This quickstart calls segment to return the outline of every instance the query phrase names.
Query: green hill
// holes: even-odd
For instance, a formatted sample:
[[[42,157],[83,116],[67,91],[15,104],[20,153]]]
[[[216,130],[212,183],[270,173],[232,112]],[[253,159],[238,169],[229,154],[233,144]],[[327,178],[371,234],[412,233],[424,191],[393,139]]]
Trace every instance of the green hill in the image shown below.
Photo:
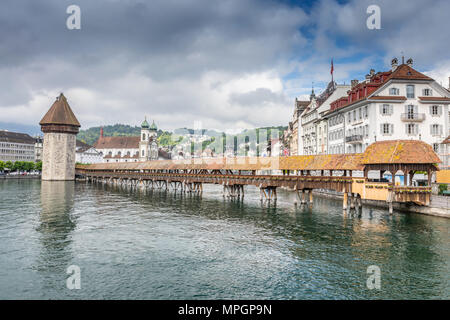
[[[104,136],[139,136],[141,131],[141,127],[121,124],[117,124],[113,125],[108,125],[103,127]],[[85,130],[80,130],[77,136],[77,139],[92,146],[97,141],[100,135],[100,126],[96,127],[92,127]],[[182,140],[180,137],[175,138],[172,132],[157,130],[159,146],[170,147],[175,145]],[[278,130],[280,136],[287,127],[279,126],[277,127],[268,127],[245,130],[235,137],[240,137],[250,133],[248,132],[256,129],[257,135],[260,129],[267,129],[267,135],[270,136],[271,130]],[[223,132],[219,132],[212,130],[204,129],[203,134],[213,137],[209,142],[204,141],[205,146],[213,142],[223,135]],[[176,137],[178,133],[187,133],[185,132],[193,133],[193,129],[182,128],[174,130]]]

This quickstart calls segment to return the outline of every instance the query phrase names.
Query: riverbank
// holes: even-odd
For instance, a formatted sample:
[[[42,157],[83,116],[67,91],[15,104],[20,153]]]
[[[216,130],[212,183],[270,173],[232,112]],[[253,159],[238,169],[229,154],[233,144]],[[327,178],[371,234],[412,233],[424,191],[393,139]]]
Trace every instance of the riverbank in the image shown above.
[[[41,175],[1,175],[0,178],[1,179],[35,179],[41,179]]]
[[[393,209],[398,211],[405,212],[411,212],[434,216],[442,217],[446,218],[450,218],[450,197],[432,195],[430,206],[421,206],[411,203],[401,203],[393,202]],[[315,190],[312,193],[318,196],[335,199],[342,199],[344,194],[328,190],[327,191]],[[388,209],[389,207],[387,202],[383,201],[362,199],[362,204],[374,207]]]

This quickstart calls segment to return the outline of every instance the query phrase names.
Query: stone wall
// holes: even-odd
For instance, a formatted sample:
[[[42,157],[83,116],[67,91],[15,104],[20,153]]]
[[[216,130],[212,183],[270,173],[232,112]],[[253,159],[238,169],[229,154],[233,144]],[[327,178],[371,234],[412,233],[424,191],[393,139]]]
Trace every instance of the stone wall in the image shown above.
[[[42,180],[74,180],[75,176],[75,161],[76,139],[76,135],[73,134],[63,133],[48,132],[44,134],[43,152],[42,175]]]

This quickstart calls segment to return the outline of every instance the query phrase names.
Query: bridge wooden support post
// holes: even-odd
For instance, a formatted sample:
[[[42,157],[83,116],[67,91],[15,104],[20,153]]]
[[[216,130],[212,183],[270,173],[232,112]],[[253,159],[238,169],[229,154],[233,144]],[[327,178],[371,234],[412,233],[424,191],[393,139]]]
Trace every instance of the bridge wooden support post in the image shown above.
[[[345,190],[344,192],[343,197],[343,210],[345,211],[347,210],[348,200],[348,194]]]
[[[356,203],[359,210],[363,209],[362,208],[362,201],[361,196],[358,192],[357,197],[357,203]]]
[[[313,191],[311,188],[309,191],[309,202],[311,206],[313,203]]]
[[[306,204],[306,196],[305,191],[306,190],[302,189],[302,195],[301,204]]]
[[[350,195],[350,209],[355,209],[355,196],[353,192]]]

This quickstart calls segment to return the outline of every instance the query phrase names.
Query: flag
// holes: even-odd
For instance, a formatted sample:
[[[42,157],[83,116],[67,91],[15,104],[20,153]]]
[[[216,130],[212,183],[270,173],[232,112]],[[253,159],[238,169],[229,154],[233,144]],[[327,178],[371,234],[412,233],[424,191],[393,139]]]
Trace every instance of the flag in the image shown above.
[[[334,68],[333,63],[333,59],[331,59],[331,73],[330,71],[331,75],[333,75]]]

